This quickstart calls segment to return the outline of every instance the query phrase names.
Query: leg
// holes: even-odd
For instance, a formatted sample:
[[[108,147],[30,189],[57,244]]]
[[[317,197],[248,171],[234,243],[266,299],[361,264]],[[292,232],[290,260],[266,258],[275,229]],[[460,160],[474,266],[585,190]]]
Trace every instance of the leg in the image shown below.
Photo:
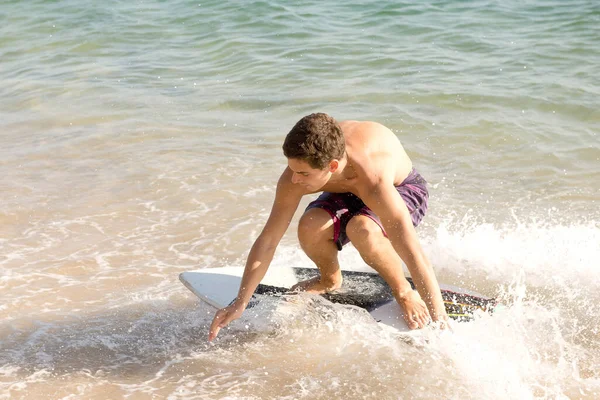
[[[300,283],[292,287],[293,290],[307,291],[313,293],[323,293],[337,289],[342,286],[342,278],[337,256],[338,250],[336,245],[333,240],[334,232],[334,228],[332,218],[328,212],[320,208],[312,208],[305,212],[300,220],[298,228],[298,235],[301,247],[308,256],[317,266],[320,272],[320,276]]]
[[[354,246],[359,252],[364,261],[371,267],[377,271],[388,284],[392,290],[394,296],[398,299],[398,294],[410,289],[410,285],[405,278],[402,266],[402,261],[389,240],[384,234],[379,225],[370,218],[365,215],[355,215],[348,223],[346,230],[347,234]]]

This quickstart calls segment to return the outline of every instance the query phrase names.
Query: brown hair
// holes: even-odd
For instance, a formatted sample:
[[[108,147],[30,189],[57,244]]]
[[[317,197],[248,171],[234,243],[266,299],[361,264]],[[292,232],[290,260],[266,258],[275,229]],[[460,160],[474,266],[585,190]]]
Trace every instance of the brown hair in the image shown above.
[[[287,158],[298,159],[305,161],[313,168],[320,169],[324,169],[332,159],[342,159],[345,152],[345,142],[342,130],[334,118],[324,113],[314,113],[300,119],[290,131],[287,135],[282,146],[284,154]]]

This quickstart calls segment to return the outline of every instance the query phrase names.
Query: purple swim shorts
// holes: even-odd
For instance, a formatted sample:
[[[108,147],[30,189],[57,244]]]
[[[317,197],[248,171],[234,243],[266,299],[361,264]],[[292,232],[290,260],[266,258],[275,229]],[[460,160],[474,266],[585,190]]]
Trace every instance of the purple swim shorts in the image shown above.
[[[351,193],[337,193],[323,192],[319,197],[307,206],[306,211],[313,208],[319,208],[323,209],[329,213],[334,223],[334,235],[333,239],[338,249],[341,250],[343,246],[350,241],[346,234],[346,227],[351,218],[357,215],[364,215],[370,218],[380,226],[385,235],[386,234],[384,229],[380,220],[371,209],[366,206],[360,198]],[[396,186],[398,192],[404,201],[410,213],[413,225],[416,227],[420,222],[424,216],[428,207],[428,199],[429,195],[426,180],[413,168],[408,176],[400,185]]]

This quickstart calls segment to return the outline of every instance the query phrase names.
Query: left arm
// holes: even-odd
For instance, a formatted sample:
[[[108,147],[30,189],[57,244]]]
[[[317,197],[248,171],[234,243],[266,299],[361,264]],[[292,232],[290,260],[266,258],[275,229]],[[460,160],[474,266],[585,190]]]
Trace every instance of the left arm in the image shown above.
[[[441,320],[447,320],[445,309],[439,286],[432,267],[421,247],[408,210],[402,198],[393,185],[393,177],[384,175],[370,180],[360,197],[366,205],[378,215],[394,248],[406,265],[414,281],[416,287],[421,297],[425,302],[434,321]]]

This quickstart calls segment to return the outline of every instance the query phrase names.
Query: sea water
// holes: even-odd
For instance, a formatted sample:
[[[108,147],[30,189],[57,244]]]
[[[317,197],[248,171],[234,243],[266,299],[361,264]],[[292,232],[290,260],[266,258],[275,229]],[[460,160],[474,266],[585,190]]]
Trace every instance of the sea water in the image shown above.
[[[600,118],[600,2],[588,0],[374,2],[370,1],[107,1],[103,2],[6,0],[0,3],[0,393],[0,399],[354,399],[600,399]],[[394,337],[355,310],[327,305],[305,309],[262,330],[254,329],[249,315],[234,323],[212,345],[205,341],[214,310],[202,304],[177,280],[180,271],[244,264],[248,250],[264,225],[273,200],[275,182],[287,164],[280,149],[284,136],[300,117],[320,110],[340,119],[376,120],[394,131],[431,188],[430,210],[417,232],[440,281],[499,298],[504,307],[493,316],[480,315],[470,324],[455,324],[453,332],[427,332],[427,345],[412,345]],[[305,199],[276,253],[273,265],[304,266],[311,263],[298,248],[295,230]],[[351,245],[340,254],[341,265],[364,265]]]

